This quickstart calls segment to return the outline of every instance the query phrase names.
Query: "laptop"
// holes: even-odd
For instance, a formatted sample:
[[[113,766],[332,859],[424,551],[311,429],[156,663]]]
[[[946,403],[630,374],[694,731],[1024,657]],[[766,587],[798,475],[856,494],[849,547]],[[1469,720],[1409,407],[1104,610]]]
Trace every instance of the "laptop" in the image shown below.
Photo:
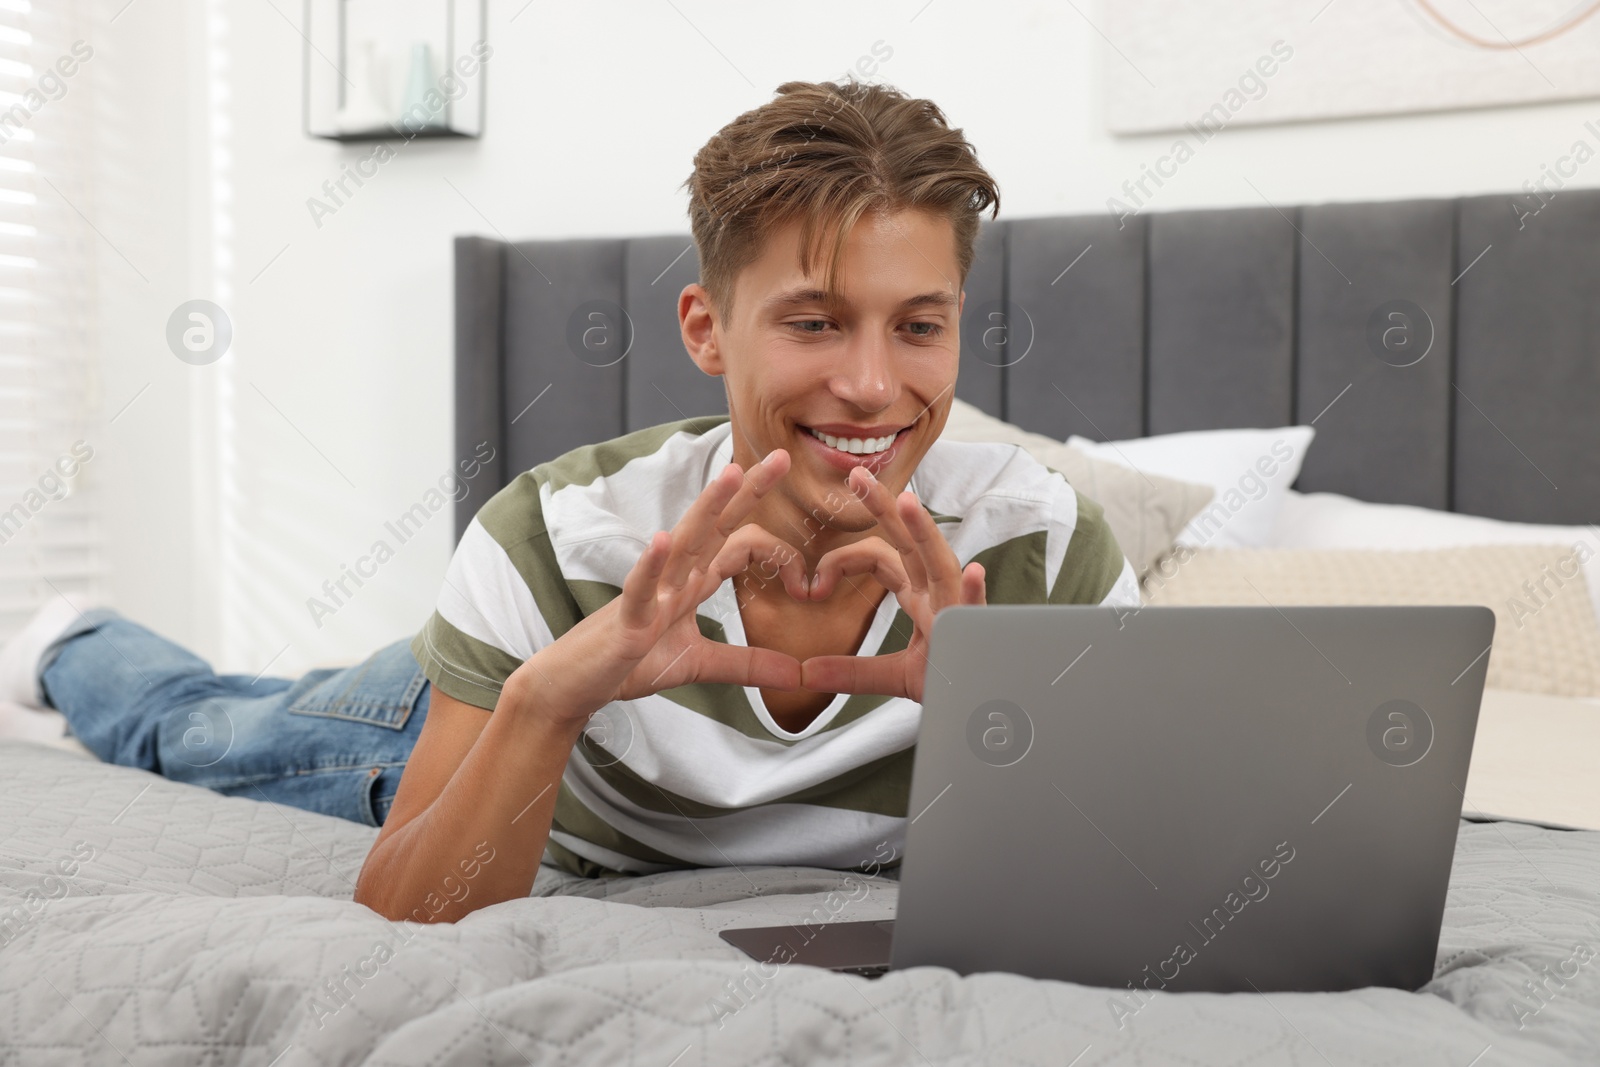
[[[799,962],[869,976],[916,966],[1001,972],[1117,989],[1134,1011],[1148,991],[1336,991],[1376,985],[1413,990],[1431,980],[1495,619],[1485,606],[1143,607],[996,605],[945,609],[932,630],[895,918],[722,930],[723,939],[765,963]]]

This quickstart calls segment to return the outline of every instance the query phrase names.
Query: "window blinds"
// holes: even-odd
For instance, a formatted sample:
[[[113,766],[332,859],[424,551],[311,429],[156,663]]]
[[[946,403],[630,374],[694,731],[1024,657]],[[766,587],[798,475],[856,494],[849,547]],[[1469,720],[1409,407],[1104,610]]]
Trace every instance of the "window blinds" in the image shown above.
[[[93,486],[97,437],[89,418],[92,401],[89,325],[93,306],[91,210],[86,165],[92,45],[72,35],[72,4],[31,4],[25,0],[0,0],[0,641],[10,636],[36,607],[59,592],[99,598],[101,563]]]

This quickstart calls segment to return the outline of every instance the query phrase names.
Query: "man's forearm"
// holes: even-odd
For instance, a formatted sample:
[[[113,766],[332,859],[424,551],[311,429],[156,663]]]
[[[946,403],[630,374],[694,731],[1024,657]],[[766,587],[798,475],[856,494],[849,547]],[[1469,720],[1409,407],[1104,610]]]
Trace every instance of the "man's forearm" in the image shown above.
[[[562,775],[572,749],[585,725],[582,719],[562,721],[539,706],[540,690],[515,677],[507,684],[486,726],[439,796],[425,810],[372,850],[358,880],[355,899],[391,919],[451,922],[492,903],[528,896],[546,845]]]

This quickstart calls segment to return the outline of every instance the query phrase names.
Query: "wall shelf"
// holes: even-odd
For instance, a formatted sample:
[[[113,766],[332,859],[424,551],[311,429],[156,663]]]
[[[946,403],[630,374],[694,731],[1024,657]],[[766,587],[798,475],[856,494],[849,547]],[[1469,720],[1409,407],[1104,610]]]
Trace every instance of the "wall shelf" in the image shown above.
[[[306,0],[304,10],[303,127],[307,136],[343,143],[429,139],[470,139],[482,135],[486,69],[492,50],[486,43],[485,0]]]

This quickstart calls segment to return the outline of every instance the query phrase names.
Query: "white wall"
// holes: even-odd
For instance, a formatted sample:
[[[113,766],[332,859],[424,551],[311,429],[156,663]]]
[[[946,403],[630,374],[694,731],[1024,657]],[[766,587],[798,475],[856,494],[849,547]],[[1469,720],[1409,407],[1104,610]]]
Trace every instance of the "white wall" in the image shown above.
[[[99,369],[96,399],[102,415],[88,435],[97,452],[84,477],[104,503],[105,566],[113,601],[140,620],[186,641],[216,624],[205,617],[214,610],[207,567],[200,565],[202,515],[194,420],[205,381],[173,357],[163,340],[167,315],[181,302],[197,295],[196,219],[208,209],[205,175],[192,164],[203,144],[195,129],[193,84],[204,71],[195,3],[137,4],[111,21],[125,0],[95,0],[79,32],[95,53],[81,70],[94,94],[93,184],[82,208],[94,230],[96,304],[90,311]]]
[[[1019,0],[759,5],[722,0],[641,0],[591,5],[490,0],[487,124],[480,142],[412,142],[319,228],[305,202],[371,148],[316,141],[302,135],[300,5],[278,0],[208,0],[180,3],[135,3],[110,29],[128,43],[104,69],[137,94],[124,102],[131,122],[156,121],[130,141],[123,202],[107,223],[143,240],[154,283],[144,286],[106,267],[101,306],[107,406],[147,379],[158,383],[117,426],[118,456],[107,464],[118,603],[236,671],[281,673],[360,657],[383,642],[411,635],[428,614],[450,552],[452,522],[444,511],[319,629],[305,603],[451,467],[451,244],[455,234],[497,232],[511,238],[687,232],[681,186],[696,148],[733,116],[765,101],[782,80],[836,78],[880,41],[893,51],[875,77],[937,101],[972,140],[1003,189],[1003,217],[1094,212],[1172,142],[1168,134],[1116,139],[1104,133],[1098,65],[1120,60],[1071,5]],[[1217,206],[1513,192],[1569,147],[1600,102],[1225,130],[1161,190],[1151,210]],[[220,287],[236,329],[235,349],[214,367],[188,368],[165,353],[161,327],[175,304]],[[215,144],[206,117],[211,100],[203,41],[221,25],[227,47],[225,114],[232,132]],[[209,196],[216,149],[230,192],[231,229],[212,225]],[[1284,68],[1280,78],[1316,76],[1309,65]],[[1600,184],[1600,163],[1575,184]]]

